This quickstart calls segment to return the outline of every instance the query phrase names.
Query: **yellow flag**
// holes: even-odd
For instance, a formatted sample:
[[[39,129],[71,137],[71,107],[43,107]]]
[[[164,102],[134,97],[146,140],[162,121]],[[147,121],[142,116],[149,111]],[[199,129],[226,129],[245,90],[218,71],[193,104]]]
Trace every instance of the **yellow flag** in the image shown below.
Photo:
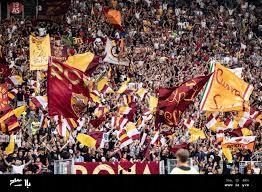
[[[104,86],[108,84],[108,82],[107,78],[102,78],[97,84],[97,90],[100,91],[104,88]]]
[[[252,135],[252,131],[246,128],[242,128],[241,131],[244,137],[245,136],[251,136]]]
[[[89,65],[93,60],[95,55],[94,54],[90,52],[86,52],[86,53],[74,55],[75,56],[69,56],[66,62],[65,63],[70,66],[80,70],[84,72],[86,71]]]
[[[20,117],[23,112],[25,112],[26,108],[25,106],[21,106],[17,108],[14,110],[14,113],[16,117]]]
[[[195,141],[199,138],[201,139],[205,139],[206,138],[205,134],[202,130],[192,127],[188,129],[188,130],[190,134],[190,142],[194,142]]]
[[[232,163],[232,158],[233,160],[232,154],[230,148],[222,147],[222,151],[224,155],[227,159],[229,163]]]
[[[5,152],[7,155],[14,153],[12,152],[14,152],[15,144],[14,135],[12,135],[10,136],[9,145],[6,147]]]
[[[202,100],[200,106],[200,110],[211,111],[218,111],[222,112],[233,111],[240,111],[248,107],[249,103],[249,98],[253,90],[253,86],[245,82],[240,78],[228,69],[220,64],[221,63],[217,63],[211,65],[210,71],[214,73],[205,88]]]
[[[152,95],[149,99],[149,107],[150,111],[155,111],[158,103],[158,98],[153,96]]]
[[[135,123],[131,122],[128,122],[125,127],[125,130],[128,132],[133,130],[137,128],[136,127]]]
[[[123,82],[121,86],[117,92],[119,94],[123,93],[127,88],[127,86],[130,80],[130,78],[126,78],[128,79],[124,82]]]
[[[147,92],[146,89],[142,88],[140,89],[136,92],[141,98],[142,99],[146,93]]]
[[[77,141],[78,141],[82,144],[88,147],[95,148],[96,148],[96,140],[90,136],[85,134],[80,133],[77,135],[77,139],[76,137]]]
[[[30,37],[30,70],[47,70],[48,66],[48,62],[49,58],[51,55],[50,39],[49,35],[47,35],[44,37],[33,37],[31,34]]]
[[[90,93],[90,98],[92,98],[93,102],[98,103],[100,104],[101,102],[99,97],[92,93]]]

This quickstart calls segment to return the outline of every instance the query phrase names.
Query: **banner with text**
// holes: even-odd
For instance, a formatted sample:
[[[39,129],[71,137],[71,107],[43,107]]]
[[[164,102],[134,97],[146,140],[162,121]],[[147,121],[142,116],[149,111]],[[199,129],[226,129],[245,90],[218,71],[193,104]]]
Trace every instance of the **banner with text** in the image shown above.
[[[118,162],[114,163],[108,162],[84,162],[82,163],[75,163],[74,167],[75,173],[76,174],[159,174],[159,162],[139,162],[135,163],[129,162]]]

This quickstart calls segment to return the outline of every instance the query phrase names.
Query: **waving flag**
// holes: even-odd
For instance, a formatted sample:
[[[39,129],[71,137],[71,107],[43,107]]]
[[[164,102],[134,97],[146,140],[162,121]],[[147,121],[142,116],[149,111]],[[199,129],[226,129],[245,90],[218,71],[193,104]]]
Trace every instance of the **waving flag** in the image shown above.
[[[23,114],[21,113],[25,112],[26,108],[25,106],[21,106],[13,110],[10,110],[6,113],[0,118],[0,123],[5,123],[5,126],[6,124],[9,132],[14,131],[18,126],[19,128],[19,123],[17,118],[18,118]]]
[[[123,130],[118,131],[118,135],[117,135],[120,142],[120,149],[121,149],[127,146],[133,142],[133,141],[127,134],[125,129],[121,129]]]
[[[188,130],[190,134],[190,138],[189,142],[195,142],[195,141],[199,139],[197,138],[203,139],[207,138],[206,137],[204,132],[202,132],[204,131],[193,127],[189,128]]]
[[[48,66],[48,60],[51,55],[51,50],[50,39],[49,35],[47,35],[44,37],[35,37],[31,35],[30,36],[30,70],[47,70]]]
[[[109,63],[118,65],[122,65],[129,66],[130,61],[128,59],[120,57],[120,48],[114,41],[114,43],[109,40],[111,39],[107,39],[105,51],[106,52],[106,56],[103,61]]]
[[[104,13],[106,18],[108,22],[112,24],[113,26],[121,31],[123,31],[123,29],[121,25],[121,15],[120,11],[112,9],[108,9],[106,6],[104,9]]]
[[[29,105],[33,108],[38,108],[43,107],[45,109],[47,106],[47,96],[37,96],[32,98],[30,103]]]
[[[15,146],[15,142],[14,135],[11,135],[10,138],[9,144],[6,148],[5,151],[6,155],[12,154],[14,152]]]
[[[99,132],[99,131],[97,132],[93,132],[86,134],[79,133],[77,136],[77,141],[78,141],[82,144],[88,147],[96,149],[100,147],[101,142],[103,138],[103,132]]]
[[[200,76],[182,83],[179,87],[167,88],[160,88],[158,91],[159,96],[156,116],[156,125],[158,126],[160,122],[162,122],[170,126],[173,126],[178,124],[180,119],[180,117],[185,110],[194,99],[208,80],[210,78],[211,74],[210,75],[204,76]]]
[[[255,143],[256,136],[244,136],[240,137],[234,137],[227,140],[224,140],[223,144],[222,142],[222,149],[223,147],[226,148],[233,148],[246,149],[250,149],[248,150],[253,151]]]
[[[212,76],[205,89],[202,100],[200,106],[201,110],[210,111],[218,111],[222,112],[231,111],[241,111],[248,107],[249,98],[253,90],[253,87],[244,81],[228,69],[217,62],[216,64],[211,64],[210,72],[214,72]]]
[[[255,109],[251,107],[248,111],[242,111],[238,113],[238,119],[239,117],[238,126],[242,128],[245,127],[249,127],[252,123],[261,113],[260,111],[256,111]]]
[[[102,78],[97,84],[97,89],[98,91],[104,93],[102,94],[107,93],[114,93],[114,92],[109,85],[108,79],[105,77],[106,78]]]
[[[23,82],[23,80],[21,76],[16,75],[14,76],[9,77],[10,82],[14,85],[21,85]]]
[[[89,96],[89,91],[88,86],[89,82],[83,72],[62,63],[55,59],[50,59],[48,67],[47,86],[48,106],[49,116],[61,115],[67,118],[73,118],[78,119],[76,112],[73,108],[71,101],[73,93],[76,94],[81,94],[85,96]]]
[[[8,104],[8,99],[9,101],[8,96],[8,90],[7,83],[3,84],[0,84],[0,111],[4,111],[10,108]]]
[[[140,139],[140,134],[138,130],[136,129],[136,125],[132,122],[128,122],[125,127],[126,133],[127,131],[127,136],[133,139],[133,140],[138,139]]]
[[[86,53],[79,54],[71,56],[70,55],[65,63],[70,66],[75,68],[83,72],[87,75],[89,76],[95,71],[99,64],[99,61],[100,57],[99,57],[94,54],[90,52],[86,52]]]

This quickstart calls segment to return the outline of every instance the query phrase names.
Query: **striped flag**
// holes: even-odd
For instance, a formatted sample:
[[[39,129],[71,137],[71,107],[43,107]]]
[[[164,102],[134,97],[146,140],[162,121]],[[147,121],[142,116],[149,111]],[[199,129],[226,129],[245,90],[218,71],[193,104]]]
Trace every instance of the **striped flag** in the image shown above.
[[[17,119],[18,118],[22,115],[23,112],[25,112],[26,108],[25,106],[21,106],[13,110],[10,110],[0,118],[0,123],[5,123],[7,126],[9,132],[14,130],[15,128],[19,127],[19,123]]]
[[[103,137],[103,132],[98,131],[96,132],[91,132],[87,134],[85,134],[79,133],[76,138],[77,140],[78,141],[82,144],[88,147],[96,149],[100,147]]]
[[[245,127],[249,127],[253,121],[254,120],[258,117],[256,116],[259,116],[261,112],[257,111],[253,108],[249,108],[251,109],[249,111],[241,112],[239,114],[240,119],[238,125],[240,125],[238,126],[242,128]]]
[[[216,113],[211,113],[208,117],[206,125],[207,128],[215,131],[216,130],[214,126],[215,126],[218,121],[219,117],[219,112],[214,112]]]
[[[109,85],[108,79],[105,77],[106,78],[102,78],[97,84],[97,90],[103,94],[108,93],[114,93],[114,92]]]
[[[96,117],[101,118],[99,117],[103,116],[109,111],[108,108],[105,107],[101,105],[100,105],[95,109],[94,113]]]
[[[9,77],[10,83],[12,83],[14,85],[21,85],[23,82],[23,80],[21,76],[16,75],[14,76]]]
[[[123,129],[119,131],[118,134],[118,138],[120,142],[120,149],[121,149],[127,146],[133,142],[133,141],[127,134],[125,129]]]
[[[32,98],[31,99],[29,106],[30,105],[34,110],[34,108],[38,108],[43,107],[45,109],[47,106],[47,96],[37,96]]]
[[[122,106],[118,108],[118,113],[121,114],[129,114],[132,109],[131,107],[126,106]]]
[[[155,133],[150,143],[150,144],[154,145],[153,144],[157,143],[157,142],[159,139],[159,131],[155,132]]]
[[[127,131],[127,136],[133,139],[133,140],[140,139],[140,133],[136,128],[136,127],[135,123],[131,122],[128,122],[125,127],[126,133]]]
[[[113,116],[111,120],[111,125],[113,129],[115,129],[119,130],[124,129],[124,127],[128,121],[128,119],[121,116],[122,117],[119,117]]]

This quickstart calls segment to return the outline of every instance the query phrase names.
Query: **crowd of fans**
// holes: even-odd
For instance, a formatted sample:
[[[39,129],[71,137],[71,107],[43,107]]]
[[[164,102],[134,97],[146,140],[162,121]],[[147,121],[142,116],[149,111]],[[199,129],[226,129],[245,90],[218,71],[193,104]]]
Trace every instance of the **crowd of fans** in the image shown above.
[[[28,105],[32,97],[37,95],[46,95],[46,77],[41,80],[40,93],[35,93],[34,83],[37,79],[37,72],[29,70],[29,35],[43,36],[49,34],[53,43],[66,44],[60,39],[73,37],[81,38],[84,42],[68,46],[69,55],[90,51],[99,56],[104,56],[105,38],[116,39],[125,38],[125,55],[130,61],[130,66],[118,66],[103,62],[92,75],[92,79],[98,79],[106,75],[111,67],[112,73],[110,82],[114,90],[118,90],[122,83],[129,77],[132,83],[140,83],[149,92],[142,101],[140,97],[136,97],[137,110],[133,118],[133,122],[137,122],[142,116],[144,109],[148,107],[148,96],[156,96],[155,91],[159,86],[166,87],[176,86],[185,81],[194,77],[207,74],[211,61],[215,60],[219,61],[229,68],[243,67],[243,79],[254,86],[254,90],[250,98],[250,104],[258,110],[262,110],[261,99],[261,83],[259,79],[262,75],[261,64],[261,33],[262,29],[261,20],[261,7],[246,1],[239,1],[201,0],[176,0],[172,1],[162,0],[90,0],[86,1],[76,0],[71,5],[68,11],[59,22],[47,21],[14,17],[2,20],[0,28],[0,44],[2,54],[12,71],[12,75],[21,75],[24,81],[21,86],[9,86],[10,90],[14,88],[18,90],[15,98],[10,104],[14,108],[23,104]],[[199,139],[196,143],[189,143],[187,130],[181,122],[177,127],[169,128],[163,125],[159,137],[161,141],[151,146],[148,158],[145,153],[148,144],[146,141],[141,147],[139,139],[123,149],[119,149],[119,143],[112,130],[108,141],[102,149],[92,149],[59,136],[55,131],[56,127],[55,121],[51,118],[48,128],[39,127],[36,133],[32,133],[30,124],[39,122],[42,114],[47,112],[43,109],[32,110],[28,107],[25,115],[20,118],[20,128],[17,133],[22,135],[22,140],[20,146],[16,146],[14,153],[9,155],[5,155],[5,148],[8,143],[1,143],[0,154],[0,173],[19,173],[32,174],[53,173],[55,160],[74,158],[75,162],[128,161],[134,162],[145,161],[160,161],[175,158],[171,147],[187,142],[192,164],[199,173],[208,174],[239,174],[239,161],[251,161],[252,152],[248,150],[238,150],[233,153],[233,162],[229,164],[222,154],[221,146],[214,141],[216,135],[205,127],[207,120],[203,112],[199,112],[199,105],[201,98],[201,93],[183,115],[183,118],[192,118],[195,122],[194,126],[204,130],[208,138],[203,140]],[[111,118],[116,112],[116,107],[121,105],[122,99],[118,100],[115,94],[109,94],[103,97],[104,104],[110,109],[106,115],[106,119],[97,129],[88,122],[94,118],[95,103],[89,103],[80,119],[85,122],[82,127],[75,130],[72,134],[74,139],[78,132],[86,133],[94,131],[108,132],[112,129],[111,124]],[[119,31],[106,21],[102,9],[104,5],[121,11],[122,21],[124,32]],[[262,151],[261,126],[255,122],[249,127],[257,138],[254,152]],[[147,121],[141,133],[146,131],[148,139],[155,135],[154,118]],[[257,163],[245,169],[246,174],[260,173]],[[221,114],[226,116],[236,114],[232,112]],[[5,79],[1,77],[1,83],[5,83]]]

